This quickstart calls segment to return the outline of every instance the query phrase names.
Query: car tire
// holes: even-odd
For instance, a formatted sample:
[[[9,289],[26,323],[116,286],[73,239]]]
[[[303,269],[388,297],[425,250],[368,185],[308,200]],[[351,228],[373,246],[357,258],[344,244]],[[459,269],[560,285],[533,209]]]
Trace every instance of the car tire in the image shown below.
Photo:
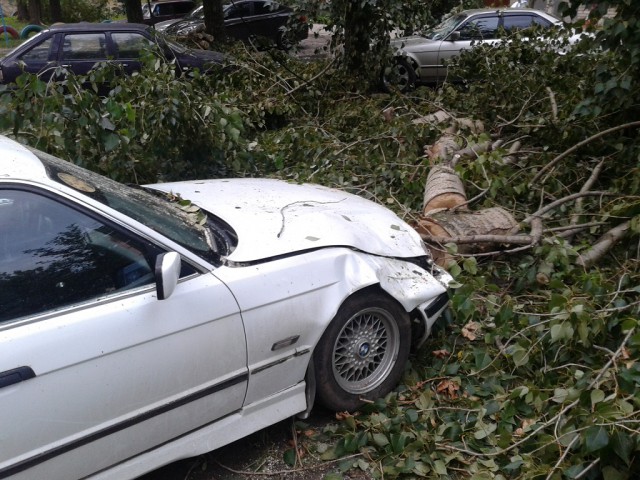
[[[384,91],[389,92],[396,90],[405,93],[414,89],[416,82],[416,72],[409,60],[404,57],[396,57],[391,65],[383,69],[381,80],[382,87]]]
[[[44,27],[40,25],[31,24],[26,26],[21,30],[20,34],[20,38],[23,39],[27,39],[31,33],[37,33],[43,30],[45,28]]]
[[[314,364],[316,376],[317,399],[320,404],[335,411],[352,411],[358,408],[364,403],[384,396],[392,390],[401,379],[409,354],[411,339],[410,317],[399,304],[381,292],[368,290],[348,298],[342,305],[322,336],[314,352]]]
[[[0,26],[0,34],[4,34],[3,36],[7,34],[13,38],[13,39],[17,39],[19,38],[19,34],[18,33],[13,27],[9,26]]]

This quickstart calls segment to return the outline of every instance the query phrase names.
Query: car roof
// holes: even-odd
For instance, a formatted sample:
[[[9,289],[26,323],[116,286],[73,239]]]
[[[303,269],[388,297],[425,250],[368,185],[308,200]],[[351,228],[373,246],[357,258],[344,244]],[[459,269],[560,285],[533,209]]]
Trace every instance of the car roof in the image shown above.
[[[84,31],[106,32],[111,31],[141,31],[148,30],[150,27],[144,24],[120,22],[106,23],[99,23],[82,22],[78,23],[69,23],[49,26],[48,30],[52,32],[62,32],[83,30]]]

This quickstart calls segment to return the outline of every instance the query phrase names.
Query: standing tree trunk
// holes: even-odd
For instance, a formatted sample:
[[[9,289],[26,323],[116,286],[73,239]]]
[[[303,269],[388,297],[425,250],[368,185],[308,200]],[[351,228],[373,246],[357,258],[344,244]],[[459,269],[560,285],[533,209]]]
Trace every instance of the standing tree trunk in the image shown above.
[[[29,0],[28,5],[29,21],[31,24],[40,25],[42,22],[41,17],[42,19],[42,13],[41,4],[40,0]]]
[[[18,0],[17,5],[17,19],[23,22],[27,22],[29,19],[28,5],[27,0]]]
[[[61,22],[63,17],[62,16],[62,11],[61,4],[60,0],[49,0],[49,11],[52,23]]]
[[[214,37],[214,41],[223,43],[227,41],[224,23],[224,17],[222,1],[220,0],[203,0],[203,7],[206,33]]]
[[[125,0],[125,9],[128,23],[143,23],[142,7],[141,0]]]

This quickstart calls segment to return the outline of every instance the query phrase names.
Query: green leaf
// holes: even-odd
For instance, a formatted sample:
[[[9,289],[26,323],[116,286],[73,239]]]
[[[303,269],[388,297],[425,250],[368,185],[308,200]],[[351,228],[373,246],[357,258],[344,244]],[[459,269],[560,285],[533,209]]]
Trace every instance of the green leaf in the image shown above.
[[[617,456],[622,460],[630,467],[631,462],[631,458],[635,447],[635,443],[633,439],[625,432],[617,431],[612,434],[611,443],[612,447]]]
[[[587,429],[584,433],[584,444],[586,453],[590,453],[601,449],[605,447],[609,444],[609,436],[605,427],[601,426],[592,426]]]
[[[605,393],[601,390],[597,389],[593,390],[592,390],[590,395],[592,407],[596,405],[598,403],[603,401],[605,397]]]
[[[563,388],[557,388],[554,390],[554,394],[551,400],[557,403],[563,403],[567,398],[569,394],[568,390]]]
[[[286,464],[290,466],[294,466],[296,464],[296,460],[297,458],[295,449],[287,449],[284,453],[283,455],[283,459]]]

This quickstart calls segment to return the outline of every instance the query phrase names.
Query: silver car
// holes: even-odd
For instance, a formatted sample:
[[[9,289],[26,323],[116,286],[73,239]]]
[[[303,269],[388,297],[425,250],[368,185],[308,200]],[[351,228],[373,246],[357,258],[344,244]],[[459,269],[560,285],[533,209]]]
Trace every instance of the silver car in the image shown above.
[[[308,413],[315,400],[334,410],[350,410],[389,392],[401,378],[410,348],[423,342],[448,301],[446,288],[451,277],[432,263],[417,232],[386,208],[342,191],[265,179],[227,179],[158,184],[134,189],[0,136],[0,478],[16,480],[132,479],[168,463],[207,452],[291,416]]]
[[[562,26],[562,21],[547,13],[532,9],[509,8],[505,9],[487,9],[467,10],[449,17],[439,25],[426,33],[392,40],[392,46],[396,51],[395,65],[383,74],[383,80],[388,83],[392,83],[402,90],[410,89],[415,83],[439,83],[445,80],[447,76],[446,62],[463,51],[481,43],[492,44],[501,41],[505,34],[534,27],[549,28]]]

